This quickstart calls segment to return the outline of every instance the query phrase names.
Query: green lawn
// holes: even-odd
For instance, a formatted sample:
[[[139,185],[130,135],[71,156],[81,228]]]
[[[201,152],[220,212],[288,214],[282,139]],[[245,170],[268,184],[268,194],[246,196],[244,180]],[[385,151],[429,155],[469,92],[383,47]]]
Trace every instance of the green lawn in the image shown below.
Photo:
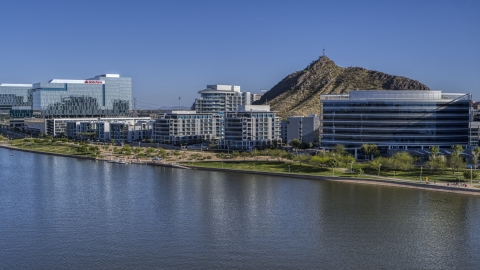
[[[328,168],[317,168],[310,165],[297,163],[272,161],[234,161],[222,162],[215,161],[211,162],[184,162],[183,165],[190,165],[202,167],[217,168],[232,169],[239,170],[271,172],[314,175],[325,176],[333,176],[332,169]],[[334,176],[349,177],[356,177],[356,175],[348,172],[349,170],[342,168],[336,168]]]
[[[23,149],[49,153],[68,154],[73,155],[86,156],[95,157],[94,153],[89,152],[81,154],[77,151],[78,145],[71,143],[67,143],[56,141],[58,142],[48,142],[42,141],[38,143],[30,142],[26,142],[22,139],[13,140],[9,141],[9,145]]]
[[[202,167],[215,168],[233,169],[237,170],[256,171],[270,172],[289,173],[289,164],[290,166],[290,173],[295,174],[301,174],[325,176],[333,176],[332,170],[329,168],[317,168],[310,165],[289,162],[263,161],[259,162],[247,161],[228,161],[224,162],[214,161],[212,162],[183,162],[182,164]],[[401,180],[420,181],[420,172],[424,181],[425,181],[425,177],[429,177],[429,182],[456,182],[458,177],[460,182],[469,183],[470,181],[463,178],[463,171],[453,174],[451,170],[444,170],[434,173],[425,169],[415,168],[407,172],[397,171],[395,173],[392,171],[380,171],[380,176],[394,179],[393,178]],[[350,170],[350,166],[338,168],[335,169],[335,177],[346,177],[377,178],[378,171],[367,171],[365,163],[356,163],[352,165],[353,169],[360,168],[364,169],[366,171],[364,175],[358,176],[349,172]],[[474,184],[479,182],[479,180],[473,180]]]

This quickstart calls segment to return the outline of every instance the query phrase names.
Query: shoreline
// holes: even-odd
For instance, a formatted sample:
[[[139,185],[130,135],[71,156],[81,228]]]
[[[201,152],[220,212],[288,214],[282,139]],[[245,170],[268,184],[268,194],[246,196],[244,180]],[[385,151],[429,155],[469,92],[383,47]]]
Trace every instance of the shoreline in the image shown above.
[[[357,184],[370,185],[383,186],[418,189],[433,191],[446,192],[467,195],[480,196],[480,189],[440,185],[431,183],[429,184],[404,180],[382,179],[353,178],[341,178],[325,176],[319,176],[296,174],[252,171],[236,170],[215,168],[211,168],[196,166],[189,166],[190,168],[195,169],[213,171],[231,172],[242,173],[247,173],[260,175],[264,175],[286,177],[297,178],[309,180],[316,180],[348,183]]]
[[[189,169],[211,171],[242,173],[286,177],[310,180],[316,180],[368,185],[395,187],[419,189],[432,191],[445,192],[474,196],[480,196],[480,189],[477,189],[465,187],[445,186],[432,183],[429,184],[404,180],[384,179],[352,178],[344,178],[324,176],[319,176],[300,174],[267,172],[243,170],[225,169],[215,168],[196,166],[172,164],[168,163],[146,162],[133,162],[130,164],[157,166],[167,167],[181,169]],[[92,157],[46,152],[18,148],[6,145],[0,145],[0,148],[33,153],[51,155],[64,157],[104,161],[107,162],[107,159],[100,159]]]

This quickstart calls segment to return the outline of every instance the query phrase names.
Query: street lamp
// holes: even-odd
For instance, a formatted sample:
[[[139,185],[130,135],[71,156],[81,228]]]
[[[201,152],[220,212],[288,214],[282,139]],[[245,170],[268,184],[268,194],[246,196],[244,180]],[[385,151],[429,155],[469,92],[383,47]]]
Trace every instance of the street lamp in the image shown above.
[[[378,173],[377,177],[378,176],[379,178],[380,169],[382,164],[379,164]]]
[[[332,165],[332,170],[333,178],[335,176],[334,173],[334,168]],[[334,160],[335,158],[335,154],[333,154]]]
[[[471,169],[471,174],[470,172],[471,180],[471,187],[473,187],[472,179],[473,177],[473,165],[470,165]]]

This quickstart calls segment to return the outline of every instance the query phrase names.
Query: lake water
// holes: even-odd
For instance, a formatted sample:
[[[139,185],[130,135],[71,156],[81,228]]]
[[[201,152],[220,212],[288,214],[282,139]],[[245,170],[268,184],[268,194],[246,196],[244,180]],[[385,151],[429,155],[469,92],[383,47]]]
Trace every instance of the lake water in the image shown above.
[[[366,269],[480,269],[480,200],[476,197],[428,191],[321,181],[260,176],[245,174],[175,169],[138,165],[124,165],[67,158],[0,149],[0,269]]]

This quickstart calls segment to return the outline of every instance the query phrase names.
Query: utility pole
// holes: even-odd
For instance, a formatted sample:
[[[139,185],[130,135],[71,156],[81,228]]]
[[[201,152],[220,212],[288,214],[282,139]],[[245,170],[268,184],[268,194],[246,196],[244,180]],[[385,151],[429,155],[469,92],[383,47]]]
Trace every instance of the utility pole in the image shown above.
[[[135,118],[137,115],[137,100],[135,97],[133,101],[134,105],[133,103],[134,115]]]

